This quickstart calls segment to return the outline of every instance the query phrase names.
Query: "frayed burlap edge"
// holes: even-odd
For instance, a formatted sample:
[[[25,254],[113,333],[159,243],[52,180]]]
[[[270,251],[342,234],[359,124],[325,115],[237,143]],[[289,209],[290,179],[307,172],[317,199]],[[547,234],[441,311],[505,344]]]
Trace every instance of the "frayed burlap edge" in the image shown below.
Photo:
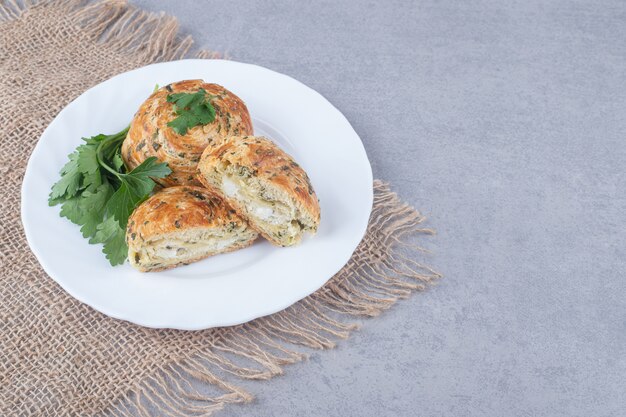
[[[416,244],[415,239],[423,235],[434,234],[433,230],[421,226],[425,218],[413,208],[399,199],[386,183],[376,180],[374,184],[374,205],[366,235],[346,266],[317,292],[283,311],[242,325],[226,328],[214,329],[217,337],[213,345],[191,358],[166,365],[155,374],[140,382],[131,392],[103,414],[123,417],[135,415],[150,416],[153,408],[172,416],[209,415],[229,403],[250,402],[253,396],[228,380],[232,378],[263,380],[282,374],[284,365],[295,363],[307,358],[306,349],[331,349],[339,340],[346,339],[358,326],[355,322],[358,317],[375,317],[402,299],[409,297],[413,292],[423,290],[441,275],[414,259],[428,251]],[[194,388],[199,381],[221,388],[223,394],[209,398]]]
[[[132,6],[124,0],[108,0],[92,2],[85,0],[0,0],[0,23],[17,19],[32,8],[52,6],[66,13],[67,19],[79,26],[91,37],[123,54],[131,54],[135,60],[150,62],[160,62],[192,57],[203,59],[226,58],[222,53],[203,49],[190,54],[194,39],[189,35],[183,37],[179,36],[179,26],[176,18],[162,13],[149,13]]]
[[[207,330],[213,333],[212,341],[190,357],[182,358],[176,357],[156,369],[152,368],[112,405],[98,415],[132,416],[136,415],[149,416],[155,411],[160,415],[185,416],[207,416],[231,403],[249,402],[254,397],[235,382],[242,379],[265,380],[281,374],[285,365],[306,359],[309,349],[329,349],[355,329],[357,318],[376,316],[413,292],[424,289],[441,275],[415,260],[425,252],[414,240],[433,231],[421,226],[424,219],[416,210],[404,203],[382,181],[374,181],[375,200],[369,226],[365,237],[346,266],[317,292],[283,311],[239,326]],[[108,48],[130,57],[139,65],[188,57],[193,42],[190,36],[179,37],[177,19],[161,14],[146,13],[117,0],[100,1],[91,3],[80,0],[30,1],[0,0],[0,22],[10,23],[32,8],[54,5],[89,36]],[[202,50],[193,55],[202,58],[220,57],[218,53]],[[219,394],[209,394],[198,389],[203,383],[212,386]],[[86,411],[80,415],[94,414]]]

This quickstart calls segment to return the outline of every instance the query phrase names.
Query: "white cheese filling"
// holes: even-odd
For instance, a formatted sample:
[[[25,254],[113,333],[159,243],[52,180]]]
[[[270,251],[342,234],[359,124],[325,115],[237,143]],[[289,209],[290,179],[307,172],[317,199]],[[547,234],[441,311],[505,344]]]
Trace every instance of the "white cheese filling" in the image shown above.
[[[230,197],[234,197],[239,194],[240,189],[241,187],[235,182],[230,178],[228,176],[224,175],[222,178],[222,188],[225,194]]]
[[[247,210],[249,214],[265,222],[276,225],[289,224],[292,218],[289,213],[289,208],[280,202],[272,201],[271,202],[259,199],[258,196],[252,196],[244,186],[240,183],[227,176],[225,174],[222,178],[222,188],[224,192],[228,197],[233,198],[241,202]]]
[[[238,239],[237,235],[232,237],[224,238],[212,237],[204,241],[198,242],[189,242],[178,239],[170,239],[152,243],[144,246],[144,255],[153,261],[168,260],[194,259],[207,253],[224,250],[236,243]]]

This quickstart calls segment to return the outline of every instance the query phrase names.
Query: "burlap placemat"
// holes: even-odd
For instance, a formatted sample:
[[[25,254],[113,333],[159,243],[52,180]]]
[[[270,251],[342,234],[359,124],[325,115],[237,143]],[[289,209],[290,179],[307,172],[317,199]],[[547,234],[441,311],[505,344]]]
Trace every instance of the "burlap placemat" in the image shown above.
[[[102,315],[68,296],[44,273],[26,243],[20,220],[20,187],[27,160],[42,131],[63,107],[86,89],[118,73],[158,61],[186,58],[193,40],[177,36],[177,22],[171,17],[145,13],[119,1],[101,1],[86,4],[79,0],[46,1],[42,2],[0,0],[0,363],[0,416],[35,416],[148,415],[207,415],[229,403],[250,401],[253,396],[236,385],[239,379],[266,379],[281,373],[284,365],[302,360],[310,348],[321,349],[333,347],[338,339],[347,338],[357,316],[374,316],[438,277],[437,273],[415,261],[421,250],[410,241],[418,235],[432,232],[419,226],[424,217],[405,204],[380,181],[375,181],[375,204],[366,236],[347,265],[318,292],[280,313],[239,326],[195,332],[146,329]],[[214,391],[196,391],[201,381]],[[211,52],[202,51],[194,57],[211,58]]]

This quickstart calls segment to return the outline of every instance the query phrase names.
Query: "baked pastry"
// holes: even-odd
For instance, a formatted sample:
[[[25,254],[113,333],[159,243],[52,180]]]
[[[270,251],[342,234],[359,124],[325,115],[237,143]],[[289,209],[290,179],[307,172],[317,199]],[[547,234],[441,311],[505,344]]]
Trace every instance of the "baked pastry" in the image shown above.
[[[157,90],[142,104],[132,120],[129,131],[122,145],[122,157],[126,167],[131,170],[153,155],[160,161],[168,163],[172,173],[164,179],[154,179],[164,187],[176,185],[199,185],[195,178],[197,164],[206,145],[218,143],[225,137],[231,135],[251,135],[253,131],[251,120],[245,103],[237,96],[220,85],[206,83],[201,80],[186,80],[167,85]],[[188,129],[184,135],[180,135],[167,124],[177,118],[174,108],[174,104],[167,101],[168,95],[179,93],[194,93],[204,88],[207,95],[215,96],[209,100],[215,109],[215,120],[209,124],[196,126]]]
[[[320,209],[317,197],[306,173],[292,158],[271,141],[263,137],[243,136],[228,137],[221,145],[206,147],[198,166],[199,171],[198,178],[205,186],[214,190],[219,194],[264,237],[274,244],[282,246],[289,246],[298,243],[305,232],[316,233],[320,219]]]
[[[233,251],[251,245],[258,235],[235,211],[226,205],[222,199],[204,188],[191,186],[176,186],[163,189],[138,206],[130,217],[126,233],[126,240],[129,248],[128,257],[131,265],[141,271],[157,271],[191,263],[215,254]]]

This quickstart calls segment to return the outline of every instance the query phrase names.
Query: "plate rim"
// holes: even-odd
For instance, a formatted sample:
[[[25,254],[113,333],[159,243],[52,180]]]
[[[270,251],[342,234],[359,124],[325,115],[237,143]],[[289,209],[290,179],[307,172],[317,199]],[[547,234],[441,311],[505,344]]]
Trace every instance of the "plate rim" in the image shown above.
[[[39,137],[29,157],[20,189],[20,218],[26,239],[30,249],[48,277],[58,284],[67,294],[82,303],[107,316],[143,327],[157,329],[170,329],[194,331],[212,328],[234,326],[277,313],[295,304],[319,290],[347,264],[366,234],[373,206],[374,195],[372,166],[361,138],[344,114],[322,94],[304,83],[286,74],[255,64],[223,59],[202,59],[193,58],[154,63],[116,74],[88,88],[62,108],[45,128]],[[32,163],[33,156],[40,152],[42,147],[42,139],[49,131],[52,124],[74,103],[102,84],[115,78],[152,67],[175,65],[180,62],[199,62],[206,63],[207,61],[220,62],[251,67],[263,71],[267,71],[296,83],[320,98],[340,117],[352,131],[358,140],[357,144],[362,150],[367,169],[367,178],[372,185],[368,189],[368,196],[367,218],[359,234],[359,240],[336,271],[326,278],[324,282],[314,290],[303,295],[298,295],[294,301],[292,296],[286,302],[276,303],[274,308],[263,310],[254,314],[247,314],[245,319],[231,321],[223,320],[218,324],[188,326],[172,323],[166,323],[158,324],[144,320],[145,316],[140,318],[127,316],[117,308],[91,300],[87,301],[87,297],[77,293],[62,280],[57,279],[48,271],[52,269],[40,254],[44,250],[35,243],[34,231],[27,226],[27,208],[28,204],[24,204],[26,194],[25,189],[35,169]]]

